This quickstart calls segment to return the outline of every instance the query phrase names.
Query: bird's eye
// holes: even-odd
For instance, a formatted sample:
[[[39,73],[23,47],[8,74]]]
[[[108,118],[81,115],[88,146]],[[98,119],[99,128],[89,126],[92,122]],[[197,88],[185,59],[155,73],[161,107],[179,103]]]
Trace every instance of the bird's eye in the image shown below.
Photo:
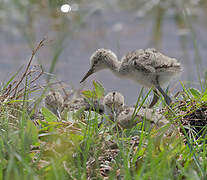
[[[134,65],[137,65],[137,63],[138,62],[134,61]]]

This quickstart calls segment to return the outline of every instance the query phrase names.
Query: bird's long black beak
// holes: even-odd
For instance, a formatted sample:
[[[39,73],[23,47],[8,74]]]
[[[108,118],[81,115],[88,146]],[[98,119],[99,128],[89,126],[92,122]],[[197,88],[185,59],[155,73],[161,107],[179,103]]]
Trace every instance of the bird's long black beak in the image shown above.
[[[81,83],[85,81],[90,75],[94,73],[93,69],[90,69],[85,75],[81,81],[79,82]]]

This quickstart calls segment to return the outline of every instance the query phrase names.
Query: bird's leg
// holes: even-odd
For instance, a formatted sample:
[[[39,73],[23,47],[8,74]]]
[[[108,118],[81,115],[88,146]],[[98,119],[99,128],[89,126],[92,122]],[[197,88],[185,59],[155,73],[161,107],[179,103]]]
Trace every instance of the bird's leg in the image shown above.
[[[149,108],[151,108],[156,104],[159,99],[159,95],[156,89],[153,89],[153,99],[149,106]]]
[[[166,94],[160,86],[161,85],[157,85],[156,87],[163,96],[165,100],[167,105],[169,106],[170,105],[172,101],[170,97]]]

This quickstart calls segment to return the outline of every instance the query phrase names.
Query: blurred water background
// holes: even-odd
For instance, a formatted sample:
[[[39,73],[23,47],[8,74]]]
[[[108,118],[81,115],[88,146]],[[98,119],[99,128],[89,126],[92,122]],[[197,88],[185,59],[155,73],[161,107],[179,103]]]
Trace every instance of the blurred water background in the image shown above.
[[[119,58],[129,51],[141,48],[155,48],[167,55],[179,59],[184,66],[184,72],[179,79],[188,87],[191,86],[201,89],[204,85],[207,67],[207,5],[207,0],[130,0],[126,1],[118,0],[106,0],[102,1],[90,0],[78,0],[74,1],[56,0],[0,0],[0,81],[5,82],[23,65],[27,63],[31,54],[32,49],[43,37],[47,37],[47,44],[38,54],[33,64],[40,64],[46,72],[49,72],[55,75],[55,80],[63,80],[69,90],[72,87],[77,89],[80,88],[87,89],[91,87],[93,80],[97,80],[102,83],[105,88],[106,92],[116,90],[124,94],[127,103],[131,104],[135,103],[141,86],[129,80],[123,80],[117,78],[109,72],[105,71],[97,73],[89,78],[84,85],[80,85],[80,80],[89,68],[89,58],[94,51],[98,48],[108,48],[115,52]],[[170,83],[170,91],[173,95],[181,86],[178,80]],[[63,4],[67,4],[65,10]]]

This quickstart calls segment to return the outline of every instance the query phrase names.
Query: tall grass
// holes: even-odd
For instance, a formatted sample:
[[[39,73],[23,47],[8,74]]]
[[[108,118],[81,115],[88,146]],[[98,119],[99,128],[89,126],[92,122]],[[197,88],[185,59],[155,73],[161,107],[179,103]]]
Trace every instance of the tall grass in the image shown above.
[[[32,56],[22,75],[18,77],[23,67],[12,76],[6,83],[1,86],[0,99],[0,179],[35,179],[61,180],[68,179],[102,179],[107,176],[110,179],[200,179],[206,179],[207,175],[207,156],[206,135],[207,129],[206,125],[198,132],[191,126],[183,125],[182,121],[191,114],[202,108],[206,108],[207,104],[207,86],[202,86],[201,77],[198,75],[202,91],[191,88],[187,89],[181,82],[182,92],[171,109],[167,107],[163,107],[163,114],[168,118],[169,123],[162,127],[157,128],[149,126],[149,123],[145,117],[142,122],[137,124],[130,129],[120,129],[116,123],[111,121],[106,125],[97,126],[102,121],[102,117],[92,109],[78,117],[75,113],[63,122],[57,121],[57,117],[48,110],[42,111],[42,116],[33,117],[38,114],[37,111],[40,102],[44,97],[44,93],[37,99],[31,99],[31,94],[39,89],[35,83],[43,73],[42,69],[35,78],[30,69],[32,59],[39,49],[44,43],[42,40],[39,45],[33,51]],[[164,13],[162,10],[157,16],[157,22],[154,38],[157,42],[161,37],[162,33],[161,29]],[[53,72],[63,48],[64,41],[60,37],[60,48],[55,50],[49,73]],[[150,91],[142,99],[142,94],[143,90],[140,91],[132,119],[134,122],[135,115],[142,107],[149,95]],[[96,83],[94,89],[90,90],[86,93],[93,98],[102,98],[104,91]],[[194,48],[197,59],[199,59],[199,52],[197,49],[196,37],[194,35]],[[16,1],[18,7],[22,8],[21,1]],[[48,87],[41,91],[46,92]],[[57,6],[51,2],[51,6]],[[197,70],[199,74],[199,67]]]
[[[159,128],[150,128],[147,124],[147,118],[130,129],[120,129],[115,122],[111,122],[107,125],[97,126],[101,120],[101,116],[91,110],[83,116],[72,116],[64,122],[56,122],[57,118],[52,118],[53,115],[48,111],[44,111],[43,118],[32,119],[28,110],[32,85],[30,79],[23,73],[23,80],[19,83],[21,86],[24,81],[23,95],[21,99],[17,99],[19,91],[17,89],[13,100],[8,101],[4,99],[1,104],[1,119],[0,156],[1,163],[0,170],[0,179],[85,179],[89,178],[102,179],[107,176],[110,179],[120,178],[129,179],[205,179],[207,166],[206,159],[207,155],[206,146],[206,135],[201,136],[196,140],[186,132],[186,128],[178,122],[188,114],[193,112],[186,109],[184,114],[179,114],[179,109],[175,108],[181,101],[186,103],[186,108],[193,107],[189,104],[194,103],[206,106],[206,93],[197,93],[193,90],[187,89],[183,86],[184,96],[184,102],[181,98],[169,112],[166,107],[165,116],[169,119],[169,124]],[[94,89],[83,93],[88,97],[99,98],[103,95],[103,88],[99,85],[94,82]],[[136,113],[145,102],[150,92],[142,99],[142,92],[141,90],[135,109]],[[168,130],[174,126],[174,130],[169,134]],[[5,88],[1,95],[2,99],[6,92]],[[13,82],[13,76],[6,88]],[[180,127],[184,133],[181,135]]]

